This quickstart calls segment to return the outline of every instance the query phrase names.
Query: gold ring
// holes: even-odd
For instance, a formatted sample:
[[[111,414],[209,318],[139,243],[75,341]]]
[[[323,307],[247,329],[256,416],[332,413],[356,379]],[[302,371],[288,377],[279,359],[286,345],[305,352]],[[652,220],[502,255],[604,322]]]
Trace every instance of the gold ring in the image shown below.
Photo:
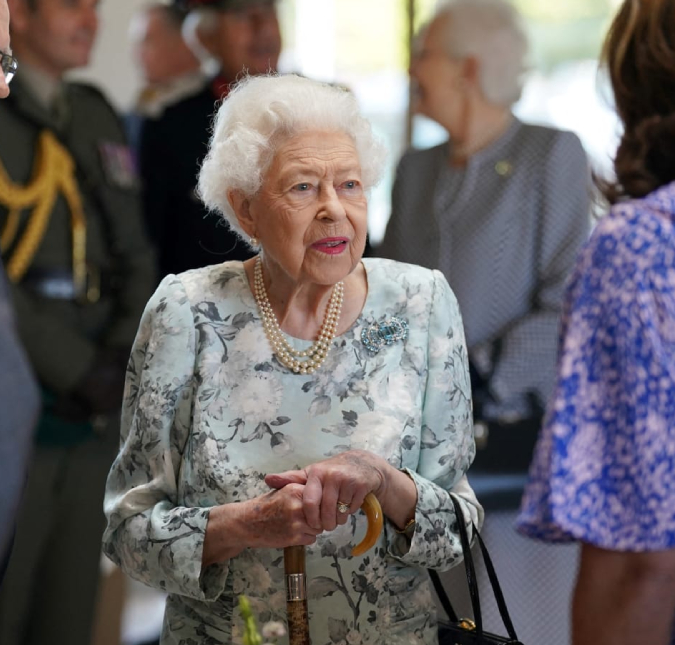
[[[344,514],[349,513],[350,509],[350,505],[346,503],[339,501],[338,501],[337,505],[337,509],[339,513]]]

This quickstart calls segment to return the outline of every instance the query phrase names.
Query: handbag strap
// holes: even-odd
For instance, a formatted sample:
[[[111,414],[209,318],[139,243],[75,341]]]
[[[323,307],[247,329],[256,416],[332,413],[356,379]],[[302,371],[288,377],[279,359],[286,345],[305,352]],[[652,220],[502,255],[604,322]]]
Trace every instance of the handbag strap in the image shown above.
[[[439,575],[437,571],[430,569],[428,571],[439,600],[448,618],[453,622],[458,622],[459,619],[444,588]]]
[[[483,632],[482,619],[482,613],[480,603],[480,598],[472,553],[466,527],[463,511],[458,499],[452,495],[450,496],[455,512],[463,555],[465,570],[477,633],[482,636]],[[478,535],[478,533],[472,521],[474,535]]]
[[[483,633],[479,593],[474,564],[461,505],[454,495],[450,495],[455,511],[464,559],[466,574],[477,633],[481,637]],[[502,621],[510,639],[514,641],[518,640],[494,566],[486,546],[475,525],[471,522],[473,532],[478,541],[485,564],[487,573]],[[454,622],[458,622],[458,617],[436,571],[428,570],[440,602],[450,620]]]

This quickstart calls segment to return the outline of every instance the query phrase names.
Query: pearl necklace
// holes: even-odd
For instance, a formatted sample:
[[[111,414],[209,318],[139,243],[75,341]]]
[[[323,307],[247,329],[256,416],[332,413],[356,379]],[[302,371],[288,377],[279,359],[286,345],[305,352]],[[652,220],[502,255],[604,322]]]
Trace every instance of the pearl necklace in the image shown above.
[[[261,257],[257,256],[254,272],[254,294],[261,318],[265,334],[279,362],[295,373],[304,374],[311,374],[321,367],[326,358],[336,334],[343,302],[344,286],[342,281],[335,285],[331,294],[318,338],[308,349],[300,351],[290,345],[280,327],[267,295],[264,283]]]

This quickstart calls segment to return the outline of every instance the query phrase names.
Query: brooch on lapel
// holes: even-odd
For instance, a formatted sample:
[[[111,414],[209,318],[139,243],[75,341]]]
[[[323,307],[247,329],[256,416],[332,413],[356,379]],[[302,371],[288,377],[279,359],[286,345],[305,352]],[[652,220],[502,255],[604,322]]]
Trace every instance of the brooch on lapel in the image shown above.
[[[361,333],[361,340],[365,347],[374,354],[378,353],[383,346],[392,344],[398,341],[404,341],[408,335],[408,322],[405,320],[396,316],[392,317],[381,322],[375,323],[363,329]]]

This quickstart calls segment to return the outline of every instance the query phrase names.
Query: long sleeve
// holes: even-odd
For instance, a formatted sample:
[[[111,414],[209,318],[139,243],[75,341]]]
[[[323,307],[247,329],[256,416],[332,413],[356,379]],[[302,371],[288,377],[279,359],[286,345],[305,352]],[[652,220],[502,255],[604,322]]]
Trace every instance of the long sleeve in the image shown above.
[[[104,536],[104,552],[132,577],[161,590],[203,600],[215,599],[222,591],[227,571],[227,566],[215,565],[201,572],[202,549],[210,508],[189,508],[179,505],[178,478],[191,427],[196,336],[190,304],[182,283],[175,276],[168,276],[161,284],[147,306],[135,341],[128,368],[122,422],[122,439],[121,450],[111,469],[106,488],[105,508],[108,524]]]
[[[499,402],[508,402],[513,396],[529,392],[537,393],[542,406],[553,388],[559,320],[566,280],[572,270],[577,253],[588,236],[590,223],[590,189],[588,164],[586,156],[577,137],[569,133],[559,133],[548,155],[541,185],[541,212],[538,218],[537,253],[534,270],[536,277],[529,313],[512,322],[497,334],[501,344],[500,356],[494,368],[491,387]]]
[[[409,549],[404,537],[396,533],[391,525],[387,526],[391,554],[407,563],[429,568],[448,569],[460,560],[462,551],[455,525],[455,515],[449,496],[451,489],[466,509],[465,519],[472,519],[479,527],[482,523],[483,512],[464,476],[475,455],[472,418],[471,395],[466,346],[458,304],[441,272],[434,271],[434,291],[428,334],[428,367],[423,405],[421,443],[417,469],[406,469],[417,485],[418,498],[415,516],[416,528]]]
[[[568,289],[562,325],[556,386],[548,408],[547,420],[535,453],[519,519],[519,529],[527,535],[549,541],[581,540],[605,549],[621,551],[659,551],[675,546],[675,508],[672,501],[675,488],[675,347],[673,331],[675,316],[675,286],[663,277],[673,273],[675,261],[672,245],[674,226],[659,215],[650,212],[648,207],[668,205],[670,209],[675,201],[668,188],[650,198],[618,206],[598,224],[588,245],[583,249]]]

